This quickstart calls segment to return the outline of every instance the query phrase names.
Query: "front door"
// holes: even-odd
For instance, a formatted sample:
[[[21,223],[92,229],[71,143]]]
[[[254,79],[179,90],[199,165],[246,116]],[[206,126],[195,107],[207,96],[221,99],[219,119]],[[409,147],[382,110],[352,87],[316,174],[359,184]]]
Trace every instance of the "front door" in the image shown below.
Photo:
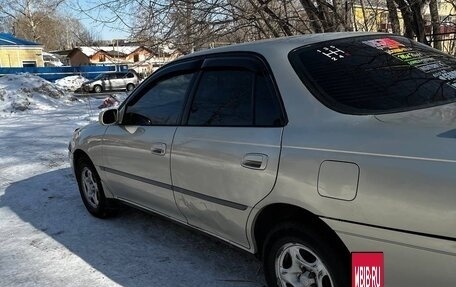
[[[185,220],[175,204],[172,188],[170,169],[171,146],[176,127],[181,119],[181,115],[185,104],[187,91],[194,73],[186,73],[153,81],[145,85],[127,102],[121,124],[108,127],[103,140],[104,165],[102,169],[106,174],[109,188],[117,198],[171,217],[181,221]]]
[[[281,138],[284,121],[281,108],[269,74],[261,68],[261,63],[255,59],[239,57],[234,58],[224,57],[220,59],[208,59],[203,64],[203,70],[189,109],[187,125],[178,127],[174,138],[171,165],[176,202],[190,224],[241,245],[247,247],[246,224],[251,209],[262,199],[270,193],[274,185],[278,168],[281,145]]]

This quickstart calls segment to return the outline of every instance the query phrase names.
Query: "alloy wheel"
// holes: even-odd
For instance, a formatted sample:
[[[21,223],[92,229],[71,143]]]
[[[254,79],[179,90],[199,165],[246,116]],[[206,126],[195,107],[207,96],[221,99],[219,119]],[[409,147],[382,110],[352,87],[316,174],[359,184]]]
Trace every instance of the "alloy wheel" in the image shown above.
[[[93,208],[97,208],[99,204],[99,191],[97,183],[92,172],[88,167],[84,167],[81,172],[81,178],[82,188],[84,192],[84,195],[87,201]]]
[[[280,248],[275,259],[275,268],[277,279],[277,285],[281,287],[334,287],[333,281],[329,273],[327,268],[319,257],[314,252],[304,245],[297,243],[287,243]]]

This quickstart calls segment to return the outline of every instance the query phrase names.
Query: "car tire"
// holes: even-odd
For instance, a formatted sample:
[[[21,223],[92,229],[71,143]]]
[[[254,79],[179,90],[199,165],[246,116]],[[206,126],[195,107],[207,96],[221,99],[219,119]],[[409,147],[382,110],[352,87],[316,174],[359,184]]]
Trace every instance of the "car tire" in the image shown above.
[[[76,167],[75,171],[80,194],[83,202],[87,210],[94,216],[100,218],[107,218],[115,215],[117,210],[114,200],[106,198],[100,178],[94,166],[90,160],[86,158],[80,158],[76,163]]]
[[[126,86],[126,90],[129,91],[130,91],[134,89],[135,85],[131,83],[130,83]]]
[[[95,85],[93,89],[94,92],[97,93],[101,93],[103,89],[102,90],[102,86],[98,85]]]
[[[269,287],[313,286],[318,287],[346,287],[350,286],[350,256],[347,250],[343,250],[339,245],[332,241],[328,235],[319,228],[310,227],[301,223],[284,223],[275,228],[267,237],[263,250],[263,264],[266,281]]]

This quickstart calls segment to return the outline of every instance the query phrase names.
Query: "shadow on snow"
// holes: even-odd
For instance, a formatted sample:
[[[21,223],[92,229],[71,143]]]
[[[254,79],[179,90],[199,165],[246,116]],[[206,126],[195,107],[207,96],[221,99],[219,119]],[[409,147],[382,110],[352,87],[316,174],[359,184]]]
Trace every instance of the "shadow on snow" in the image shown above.
[[[102,220],[90,216],[83,205],[74,179],[70,169],[66,168],[45,173],[11,184],[0,198],[0,207],[8,207],[22,219],[48,235],[110,279],[123,286],[264,286],[262,272],[258,272],[260,264],[254,257],[194,231],[190,230],[158,217],[126,207],[114,219]]]

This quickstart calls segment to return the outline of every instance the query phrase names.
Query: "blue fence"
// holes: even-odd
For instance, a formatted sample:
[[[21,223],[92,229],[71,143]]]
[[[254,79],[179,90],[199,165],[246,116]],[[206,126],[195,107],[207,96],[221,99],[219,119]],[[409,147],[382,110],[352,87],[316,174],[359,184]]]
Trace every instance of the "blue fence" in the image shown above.
[[[100,74],[105,73],[120,71],[128,71],[128,65],[111,65],[109,66],[80,66],[74,67],[70,66],[60,67],[34,67],[12,68],[0,68],[0,76],[5,75],[11,74],[28,73],[34,74],[43,78],[49,81],[53,81],[69,76],[76,75],[80,75],[88,79],[92,79],[96,77]]]

